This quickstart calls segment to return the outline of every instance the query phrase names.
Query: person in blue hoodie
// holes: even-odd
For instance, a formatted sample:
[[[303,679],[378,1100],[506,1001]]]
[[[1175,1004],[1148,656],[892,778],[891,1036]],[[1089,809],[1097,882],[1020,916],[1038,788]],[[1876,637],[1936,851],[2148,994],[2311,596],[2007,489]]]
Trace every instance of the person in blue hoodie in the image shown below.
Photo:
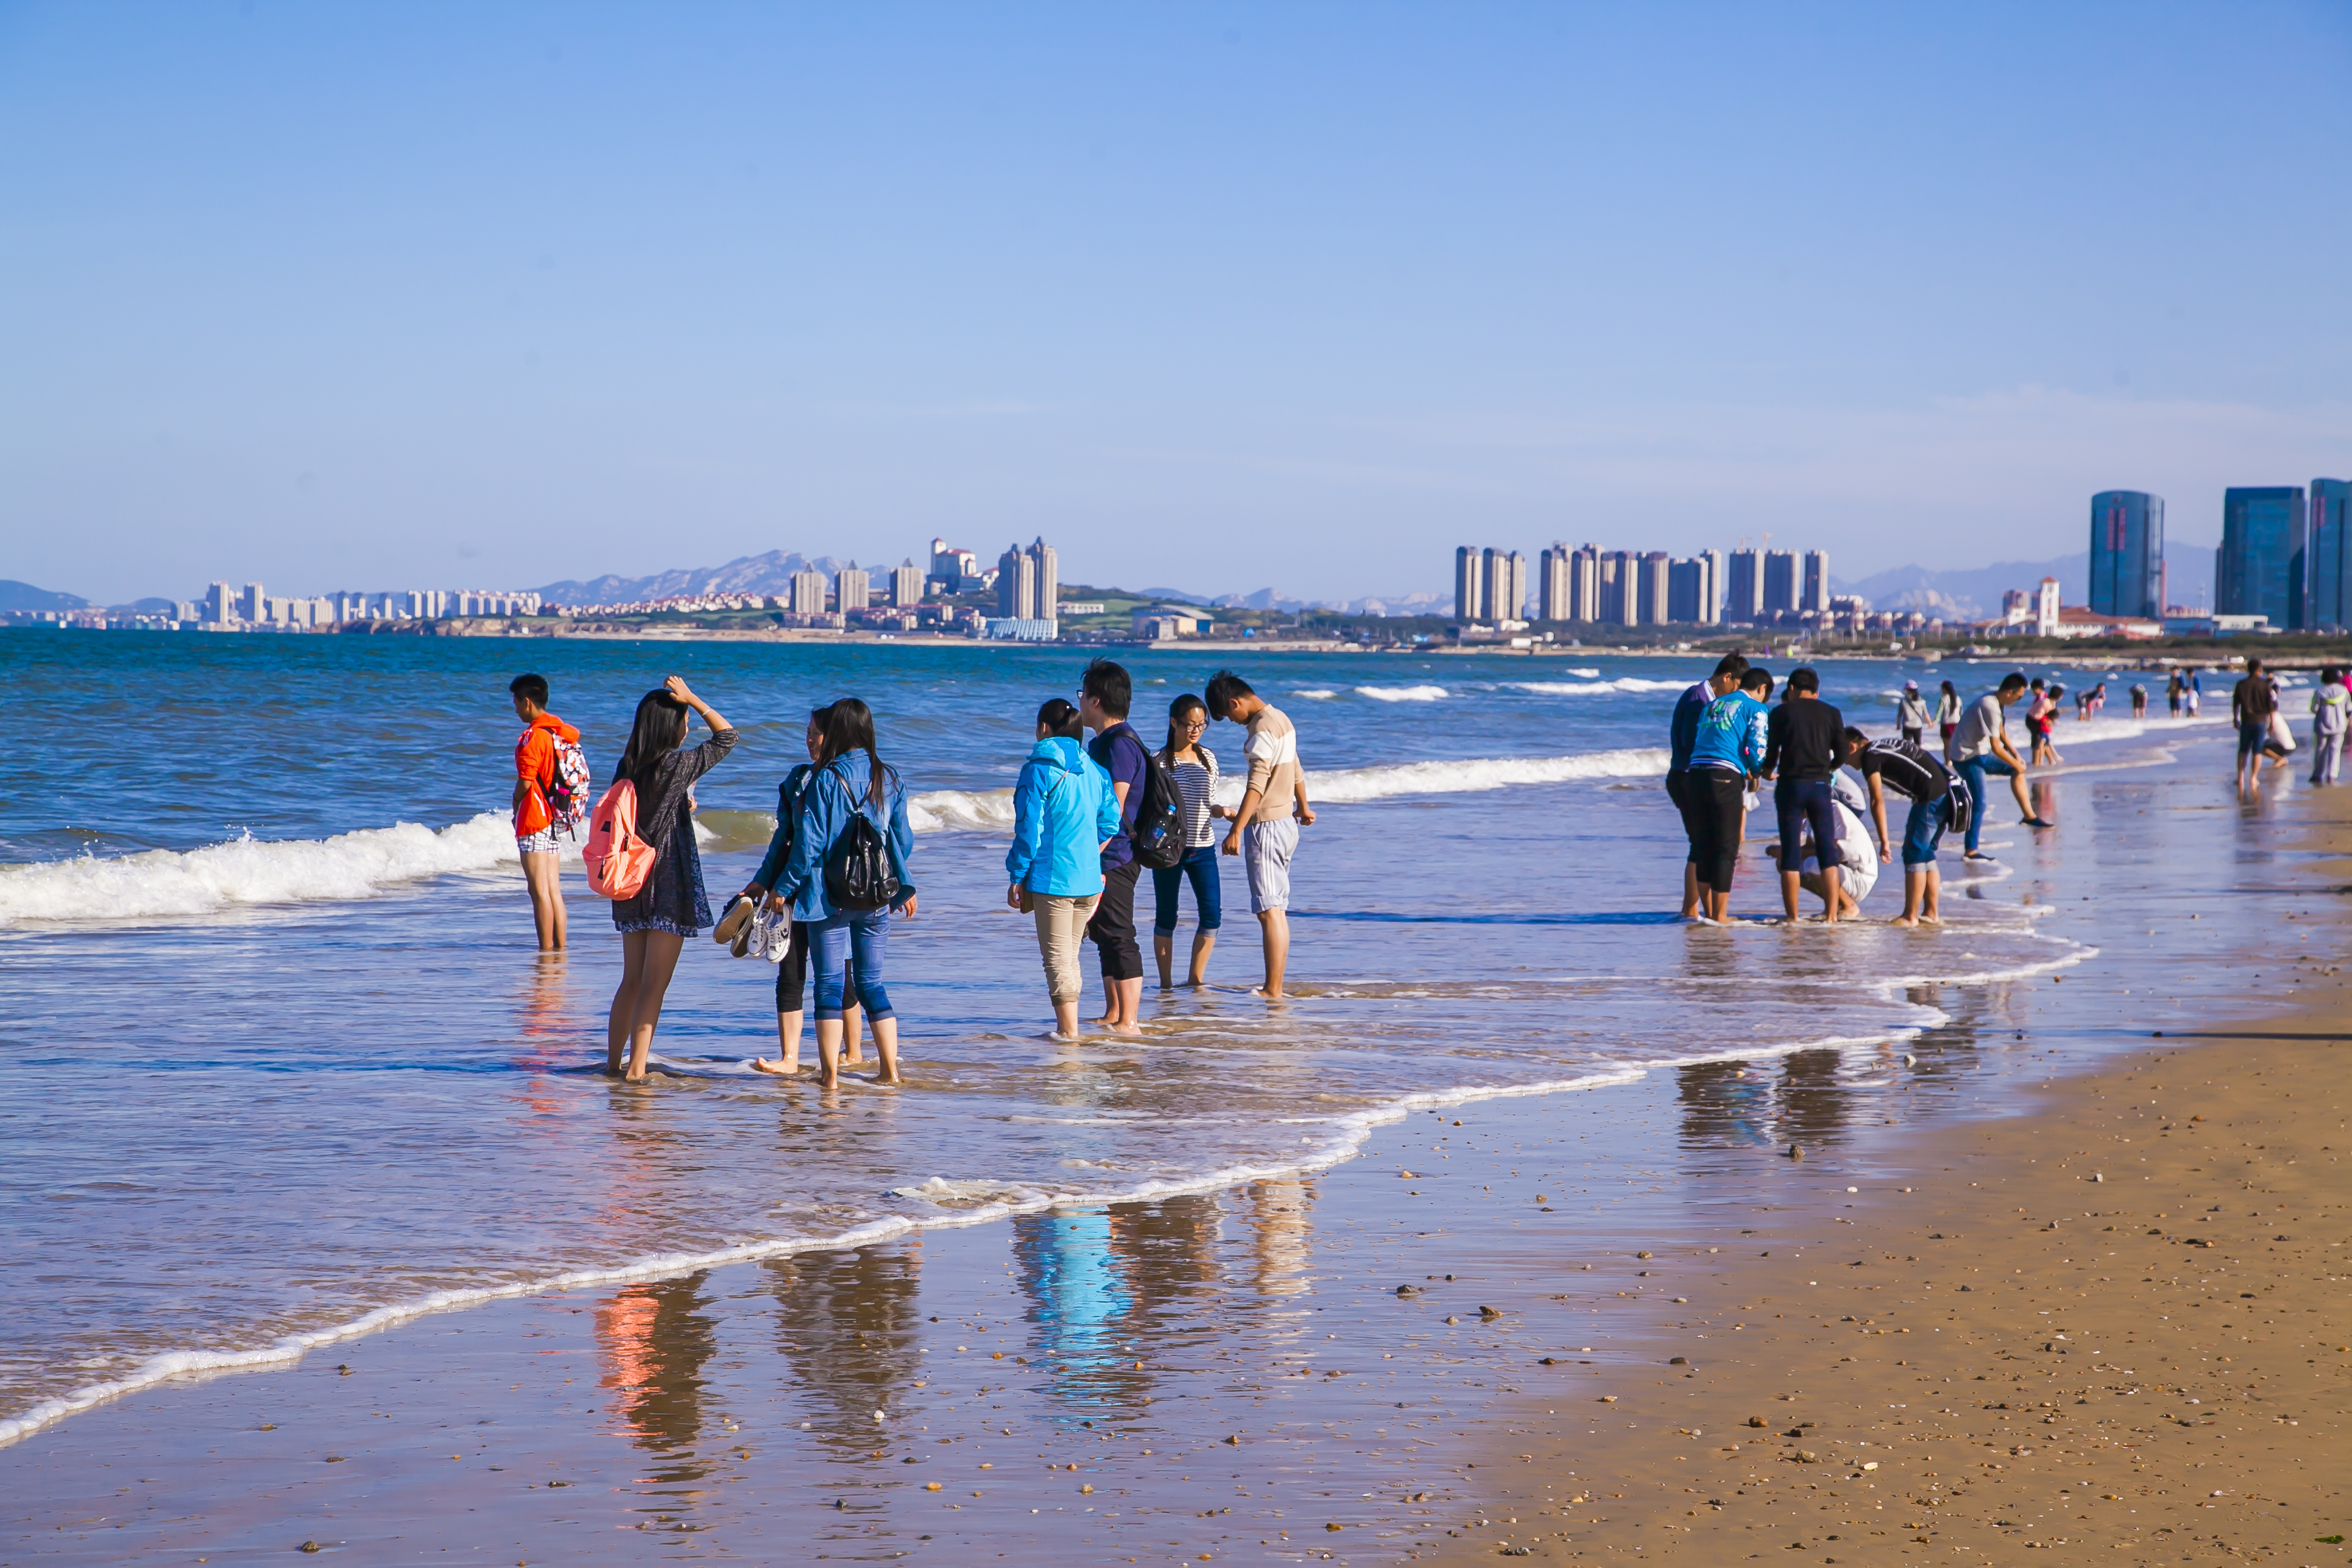
[[[1036,742],[1015,783],[1013,841],[1007,854],[1008,905],[1034,916],[1059,1038],[1080,1034],[1079,1005],[1084,988],[1079,949],[1105,888],[1100,852],[1120,831],[1120,807],[1108,771],[1087,753],[1078,710],[1066,699],[1045,702],[1037,714]]]
[[[1746,791],[1761,768],[1768,747],[1768,702],[1773,687],[1772,677],[1760,668],[1750,668],[1740,678],[1738,689],[1713,700],[1700,715],[1693,738],[1685,786],[1693,802],[1698,835],[1694,847],[1706,919],[1721,923],[1727,916],[1728,895],[1744,828]]]
[[[822,1088],[838,1084],[846,971],[850,971],[881,1061],[877,1082],[898,1083],[897,1020],[884,984],[888,910],[854,910],[836,909],[830,900],[825,869],[832,850],[856,816],[863,815],[882,832],[900,893],[891,905],[908,919],[917,913],[917,890],[908,869],[913,848],[905,789],[897,770],[882,763],[877,752],[873,715],[862,700],[843,697],[824,710],[824,732],[802,798],[792,846],[774,890],[807,927],[816,973],[816,1030]]]
[[[792,767],[779,787],[777,827],[759,869],[737,898],[757,904],[764,899],[774,912],[789,912],[785,900],[770,895],[789,855],[803,795],[823,743],[827,708],[812,710],[803,741],[809,761]],[[754,1058],[750,1064],[755,1071],[790,1076],[799,1073],[811,942],[805,923],[793,921],[788,952],[778,964],[775,990],[780,1054],[776,1058]],[[861,1065],[860,1010],[852,989],[844,988],[845,1066]]]

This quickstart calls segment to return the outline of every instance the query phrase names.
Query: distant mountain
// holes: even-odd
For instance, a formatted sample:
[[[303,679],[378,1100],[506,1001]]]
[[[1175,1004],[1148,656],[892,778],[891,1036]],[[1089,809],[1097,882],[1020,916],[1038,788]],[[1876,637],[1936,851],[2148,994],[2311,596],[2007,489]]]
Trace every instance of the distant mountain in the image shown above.
[[[1227,594],[1208,602],[1218,607],[1271,610],[1290,615],[1309,609],[1328,609],[1345,614],[1397,616],[1448,613],[1453,603],[1451,595],[1420,592],[1391,595],[1376,595],[1354,600],[1303,599],[1286,595],[1270,586],[1247,595]]]
[[[12,611],[73,610],[86,607],[89,602],[77,595],[41,589],[19,581],[0,579],[0,612]]]
[[[851,563],[833,556],[805,557],[796,552],[772,551],[761,555],[740,557],[721,566],[672,571],[645,577],[627,578],[608,574],[585,581],[567,581],[548,584],[537,590],[547,603],[569,606],[628,603],[664,598],[728,594],[783,595],[789,593],[792,575],[810,568],[831,575]],[[888,563],[867,563],[870,570],[887,570]]]
[[[2062,603],[2077,605],[2087,602],[2088,560],[2086,552],[2042,562],[2005,562],[1980,568],[1939,570],[1906,565],[1849,583],[1832,578],[1833,592],[1859,595],[1878,610],[1912,610],[1949,620],[1986,619],[1999,613],[2003,595],[2009,589],[2032,589],[2045,575],[2058,578]],[[2168,541],[2167,555],[2168,601],[2179,605],[2210,602],[2214,547]]]

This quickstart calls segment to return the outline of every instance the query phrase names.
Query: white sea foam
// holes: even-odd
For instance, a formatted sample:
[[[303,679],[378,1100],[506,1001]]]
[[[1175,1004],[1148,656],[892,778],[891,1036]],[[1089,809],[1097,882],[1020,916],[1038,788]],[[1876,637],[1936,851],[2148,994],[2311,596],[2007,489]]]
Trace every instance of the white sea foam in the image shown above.
[[[410,822],[349,833],[320,840],[265,841],[247,837],[191,851],[155,851],[110,858],[88,858],[0,868],[0,926],[27,921],[153,918],[215,913],[236,906],[365,899],[402,882],[456,872],[484,871],[519,859],[509,813],[491,811],[437,831]]]
[[[1598,679],[1601,672],[1598,668],[1571,667],[1567,670],[1568,674],[1588,679]]]
[[[1633,748],[1566,756],[1440,761],[1307,773],[1307,791],[1317,804],[1363,802],[1406,795],[1474,793],[1518,785],[1545,784],[1589,779],[1654,777],[1664,774],[1671,757],[1664,748]],[[1237,805],[1244,792],[1244,780],[1229,775],[1219,781],[1214,793],[1218,805]]]
[[[1679,692],[1687,689],[1692,682],[1623,677],[1607,680],[1552,681],[1514,681],[1504,683],[1514,689],[1538,695],[1572,695],[1671,691]]]
[[[927,792],[908,797],[908,826],[917,833],[956,830],[1010,831],[1013,824],[1013,793],[1009,788],[982,792],[945,790]]]
[[[1331,700],[1337,697],[1337,691],[1331,689],[1308,688],[1305,689],[1293,689],[1292,696],[1318,700]]]
[[[1356,694],[1380,701],[1433,701],[1444,700],[1452,694],[1444,688],[1434,685],[1415,685],[1404,687],[1385,687],[1360,686],[1353,689]]]

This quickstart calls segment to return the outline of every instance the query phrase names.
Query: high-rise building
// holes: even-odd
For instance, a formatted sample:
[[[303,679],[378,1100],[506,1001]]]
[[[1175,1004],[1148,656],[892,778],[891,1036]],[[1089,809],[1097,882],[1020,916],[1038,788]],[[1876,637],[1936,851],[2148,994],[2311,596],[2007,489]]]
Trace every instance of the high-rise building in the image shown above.
[[[1642,625],[1640,617],[1640,556],[1636,552],[1622,551],[1602,552],[1599,558],[1600,590],[1597,595],[1601,609],[1599,619],[1603,624],[1629,626]]]
[[[236,605],[235,592],[230,584],[225,581],[215,581],[209,584],[202,602],[201,619],[207,624],[227,624],[236,618]]]
[[[1641,552],[1636,559],[1637,606],[1640,625],[1657,625],[1665,623],[1669,618],[1671,558],[1665,551]]]
[[[1487,616],[1498,623],[1521,620],[1526,613],[1527,563],[1523,553],[1488,549],[1482,552],[1483,580],[1482,595]]]
[[[1570,553],[1569,589],[1569,617],[1572,622],[1593,623],[1601,617],[1600,562],[1601,553],[1596,544],[1589,542]]]
[[[926,574],[907,557],[900,567],[891,571],[888,587],[888,602],[894,607],[911,608],[921,604]]]
[[[1804,553],[1802,592],[1798,606],[1801,612],[1828,613],[1830,608],[1830,594],[1826,554],[1825,551],[1814,550]]]
[[[1031,563],[1034,599],[1032,613],[1037,618],[1052,621],[1058,618],[1057,554],[1054,548],[1044,543],[1040,535],[1024,553]]]
[[[821,615],[825,613],[828,585],[825,574],[812,567],[793,574],[790,583],[790,605],[793,613],[803,615]]]
[[[2300,630],[2305,626],[2305,496],[2301,487],[2234,487],[2225,490],[2222,542],[2217,551],[2215,581],[2216,610],[2219,615],[2265,615],[2272,627]]]
[[[1000,618],[1028,620],[1039,618],[1037,608],[1037,560],[1014,543],[999,559],[997,585]]]
[[[2088,608],[2098,615],[2162,619],[2167,600],[2164,558],[2164,503],[2161,498],[2142,491],[2117,490],[2096,493],[2091,500]]]
[[[870,574],[853,562],[840,570],[836,575],[835,593],[837,606],[841,613],[847,614],[864,611],[868,607],[870,597]]]
[[[1486,576],[1485,556],[1491,552],[1467,545],[1457,547],[1454,570],[1455,618],[1465,623],[1474,623],[1485,619]]]
[[[1763,554],[1763,577],[1761,612],[1767,616],[1794,612],[1797,607],[1796,558],[1793,552],[1768,552]]]
[[[1670,563],[1666,620],[1675,624],[1712,625],[1717,623],[1718,605],[1716,598],[1721,552],[1708,550],[1693,558]]]
[[[2312,481],[2308,493],[2306,599],[2308,626],[2331,630],[2352,629],[2352,538],[2347,531],[2352,525],[2352,481],[2322,479]]]
[[[1539,552],[1537,583],[1537,603],[1535,619],[1540,623],[1564,622],[1570,619],[1571,568],[1575,554],[1562,543],[1557,542]]]
[[[236,610],[239,617],[248,622],[260,623],[268,619],[267,600],[263,585],[257,581],[246,584],[238,596]]]
[[[1725,589],[1725,553],[1717,548],[1699,552],[1696,559],[1705,563],[1706,570],[1699,624],[1718,625],[1723,619],[1723,599]]]
[[[1762,611],[1762,583],[1759,551],[1743,547],[1729,553],[1722,605],[1722,619],[1732,623],[1751,624],[1760,619]]]

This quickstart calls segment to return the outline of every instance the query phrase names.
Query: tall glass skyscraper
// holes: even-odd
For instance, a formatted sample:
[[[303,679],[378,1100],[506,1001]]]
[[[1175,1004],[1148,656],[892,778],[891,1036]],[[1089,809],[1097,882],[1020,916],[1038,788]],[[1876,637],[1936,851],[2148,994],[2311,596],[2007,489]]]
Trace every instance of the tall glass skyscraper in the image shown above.
[[[2091,500],[2089,609],[2099,615],[2161,619],[2165,612],[2167,589],[2164,556],[2164,503],[2161,498],[2144,492],[2118,490],[2097,493]]]
[[[2352,541],[2347,541],[2347,529],[2352,522],[2352,480],[2315,479],[2310,486],[2306,553],[2308,624],[2313,627],[2337,630],[2352,629]]]
[[[2222,614],[2266,616],[2273,627],[2300,630],[2305,625],[2305,492],[2300,487],[2230,488],[2225,493],[2223,537],[2216,556],[2216,610]]]

